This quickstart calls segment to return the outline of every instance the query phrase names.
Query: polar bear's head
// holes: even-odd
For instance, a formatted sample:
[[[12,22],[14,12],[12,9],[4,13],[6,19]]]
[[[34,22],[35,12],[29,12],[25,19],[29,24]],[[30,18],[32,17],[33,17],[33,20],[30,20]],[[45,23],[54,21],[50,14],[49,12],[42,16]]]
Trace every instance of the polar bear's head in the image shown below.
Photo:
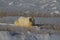
[[[29,27],[33,26],[33,21],[34,21],[32,17],[19,17],[18,20],[17,20],[13,23],[17,26],[24,27]]]

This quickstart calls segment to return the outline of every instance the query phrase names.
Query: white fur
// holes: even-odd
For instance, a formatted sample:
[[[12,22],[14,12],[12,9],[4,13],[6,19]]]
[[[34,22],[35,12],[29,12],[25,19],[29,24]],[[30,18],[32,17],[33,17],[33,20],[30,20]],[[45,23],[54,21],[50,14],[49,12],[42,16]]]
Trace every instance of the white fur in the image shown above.
[[[17,26],[24,27],[31,27],[32,26],[32,22],[29,21],[30,17],[19,17],[18,20],[16,20],[14,24]]]

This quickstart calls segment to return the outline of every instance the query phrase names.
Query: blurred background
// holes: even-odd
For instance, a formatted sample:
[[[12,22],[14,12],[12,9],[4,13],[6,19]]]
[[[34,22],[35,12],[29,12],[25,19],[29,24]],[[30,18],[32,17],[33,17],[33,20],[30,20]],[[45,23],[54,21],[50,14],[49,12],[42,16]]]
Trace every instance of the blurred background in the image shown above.
[[[53,16],[51,15],[56,16],[60,16],[60,1],[58,0],[0,0],[0,16],[6,16],[10,15],[11,16],[17,16],[18,14],[18,16],[22,15],[29,16],[34,16],[32,15],[37,16]]]
[[[31,17],[34,17],[35,20],[35,24],[48,24],[48,26],[47,26],[48,28],[51,28],[53,24],[54,27],[56,27],[57,29],[59,29],[59,33],[58,32],[52,31],[52,32],[50,31],[46,33],[43,32],[46,32],[47,30],[50,30],[46,28],[46,29],[45,28],[41,30],[39,27],[35,27],[33,29],[31,29],[32,30],[32,32],[28,30],[27,31],[25,29],[22,29],[20,30],[20,33],[18,33],[14,31],[0,31],[0,40],[60,40],[60,0],[0,0],[0,23],[14,24],[14,21],[17,20],[20,16],[31,16]],[[4,27],[5,26],[4,24],[0,25],[0,27]],[[40,34],[39,32],[41,32],[42,31],[43,33]],[[42,27],[46,27],[46,25]],[[9,27],[12,27],[12,26],[9,26]],[[17,29],[18,30],[18,29]],[[51,32],[51,33],[50,32]]]

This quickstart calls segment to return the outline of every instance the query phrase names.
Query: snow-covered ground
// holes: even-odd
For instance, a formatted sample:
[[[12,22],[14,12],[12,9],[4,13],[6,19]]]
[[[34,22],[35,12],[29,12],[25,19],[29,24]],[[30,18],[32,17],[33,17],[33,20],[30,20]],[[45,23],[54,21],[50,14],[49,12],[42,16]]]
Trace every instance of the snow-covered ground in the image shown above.
[[[4,31],[0,31],[0,40],[50,40],[50,38],[49,34],[37,34],[29,33],[27,32],[26,34],[22,33],[23,34],[13,36],[10,34],[8,33],[10,32]],[[52,37],[55,39],[53,36]],[[56,39],[58,40],[58,38]],[[53,40],[53,39],[52,38],[52,40]]]
[[[60,40],[60,33],[47,33],[49,32],[45,33],[39,34],[39,32],[43,32],[48,30],[42,29],[45,31],[40,31],[40,28],[36,27],[37,28],[33,28],[31,31],[31,33],[28,29],[25,33],[25,29],[19,29],[22,30],[17,32],[19,33],[15,32],[17,30],[10,32],[12,31],[0,31],[0,40]],[[52,25],[53,22],[57,22],[59,25],[60,21],[60,18],[56,17],[57,18],[39,18],[35,19],[36,24],[45,23],[43,24],[47,23],[51,23]],[[0,21],[4,23],[1,24],[0,22],[0,26],[1,27],[5,27],[3,26],[1,26],[2,25],[6,25],[6,23],[9,23],[10,24],[14,22],[18,17],[2,17],[1,19],[0,17]],[[13,25],[9,26],[9,27],[13,27],[11,26]],[[50,25],[49,27],[51,27]]]
[[[13,36],[11,36],[13,35],[9,33],[11,32],[5,31],[0,31],[0,40],[60,40],[60,34],[48,34],[50,33],[42,34],[36,34],[29,32],[25,33],[27,34],[21,33],[18,35],[17,34]]]

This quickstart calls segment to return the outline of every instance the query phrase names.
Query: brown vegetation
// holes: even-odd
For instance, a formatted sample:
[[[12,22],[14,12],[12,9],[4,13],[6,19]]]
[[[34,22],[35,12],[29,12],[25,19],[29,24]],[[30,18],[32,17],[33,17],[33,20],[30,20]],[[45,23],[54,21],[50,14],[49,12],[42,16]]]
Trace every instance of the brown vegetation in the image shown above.
[[[14,12],[16,11],[12,12],[8,13],[10,12],[0,12],[0,17],[11,16],[29,16],[40,17],[60,17],[60,15],[59,14],[55,14],[54,12],[54,14],[46,13],[40,13],[32,12],[28,13],[20,12]]]

